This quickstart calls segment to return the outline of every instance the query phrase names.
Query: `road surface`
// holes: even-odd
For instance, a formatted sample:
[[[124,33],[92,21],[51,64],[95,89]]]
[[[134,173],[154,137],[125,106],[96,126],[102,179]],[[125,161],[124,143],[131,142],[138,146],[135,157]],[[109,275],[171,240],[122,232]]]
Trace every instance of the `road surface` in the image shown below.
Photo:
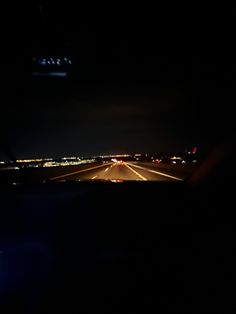
[[[169,169],[161,169],[156,165],[145,163],[146,164],[135,162],[109,162],[101,165],[88,165],[88,167],[84,169],[66,173],[61,175],[57,175],[50,178],[50,180],[56,181],[61,180],[107,180],[122,181],[126,180],[151,181],[182,181],[186,178],[186,174],[184,172],[182,175],[178,172],[176,176],[176,171]]]

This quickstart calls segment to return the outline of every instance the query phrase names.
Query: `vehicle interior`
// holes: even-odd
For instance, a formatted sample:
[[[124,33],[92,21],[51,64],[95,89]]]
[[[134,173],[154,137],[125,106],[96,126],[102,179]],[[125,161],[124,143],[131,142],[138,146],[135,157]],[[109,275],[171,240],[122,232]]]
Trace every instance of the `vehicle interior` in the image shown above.
[[[2,112],[1,136],[0,199],[0,313],[56,313],[60,311],[70,313],[136,313],[140,312],[175,313],[229,313],[235,311],[235,222],[234,218],[235,162],[235,131],[232,105],[235,99],[234,64],[228,53],[230,47],[226,24],[223,34],[211,33],[208,13],[201,21],[200,40],[194,32],[190,45],[183,33],[186,20],[178,27],[179,18],[168,10],[160,9],[157,17],[139,10],[139,15],[113,15],[97,17],[68,6],[56,8],[45,1],[33,7],[38,17],[30,24],[39,36],[25,35],[26,44],[23,57],[9,58],[8,74],[6,78],[8,101]],[[182,148],[192,141],[204,152],[201,159],[183,180],[172,180],[181,173],[175,170],[189,165],[156,162],[131,160],[108,158],[109,164],[117,169],[113,178],[94,180],[82,177],[85,165],[74,168],[37,166],[33,168],[21,166],[21,160],[49,154],[56,149],[55,159],[68,149],[81,155],[80,147],[88,150],[87,156],[93,156],[94,149],[101,149],[88,167],[106,167],[107,160],[101,158],[106,152],[105,145],[113,142],[105,138],[110,135],[122,149],[115,152],[112,145],[111,154],[126,153],[130,145],[136,154],[136,146],[132,146],[129,127],[134,124],[140,140],[136,143],[145,151],[149,144],[156,148],[163,136],[163,148],[167,147],[169,129],[160,135],[156,130],[156,124],[161,124],[164,114],[153,122],[144,115],[146,111],[141,111],[141,116],[154,126],[146,133],[138,128],[132,114],[142,108],[135,104],[138,98],[145,102],[144,107],[153,110],[152,99],[165,99],[164,107],[181,95],[183,105],[169,106],[166,114],[169,118],[174,111],[170,125],[178,125],[172,138],[181,138],[177,144]],[[121,126],[125,120],[118,119],[119,128],[116,134],[113,129],[119,110],[105,117],[106,130],[100,133],[95,121],[103,107],[114,99],[128,101],[119,107],[121,111],[132,101],[132,109],[124,135]],[[171,179],[145,180],[146,166]],[[127,50],[117,53],[115,44],[126,34]],[[70,128],[74,122],[73,115],[85,129]],[[49,27],[58,32],[52,44]],[[162,63],[165,55],[167,64],[176,64],[168,70]],[[81,121],[77,113],[77,102],[83,110]],[[129,166],[131,179],[126,179],[124,168]],[[168,17],[170,28],[159,29]],[[218,31],[218,18],[210,20]],[[218,40],[227,51],[217,50]],[[86,109],[93,119],[82,122],[82,118],[88,117]],[[221,20],[226,23],[228,16],[221,13]],[[194,42],[203,52],[196,53]],[[76,47],[78,30],[81,39]],[[193,17],[195,27],[198,20],[197,15]],[[206,29],[212,35],[210,44]],[[81,133],[85,137],[78,146]],[[150,110],[149,115],[154,116],[157,112]],[[166,46],[159,55],[160,46]],[[48,59],[44,57],[49,46]],[[36,172],[45,174],[36,178]],[[172,97],[160,98],[169,93]],[[59,74],[68,72],[68,77]],[[86,146],[89,139],[92,147]]]

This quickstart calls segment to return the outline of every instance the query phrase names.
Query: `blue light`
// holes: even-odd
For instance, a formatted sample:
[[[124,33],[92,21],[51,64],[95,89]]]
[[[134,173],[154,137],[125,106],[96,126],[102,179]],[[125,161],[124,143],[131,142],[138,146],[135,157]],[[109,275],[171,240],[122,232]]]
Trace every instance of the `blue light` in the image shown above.
[[[32,76],[41,77],[65,77],[67,76],[67,72],[45,72],[47,73],[43,72],[34,72],[33,71]]]
[[[46,65],[46,59],[39,59],[38,62],[40,65]]]

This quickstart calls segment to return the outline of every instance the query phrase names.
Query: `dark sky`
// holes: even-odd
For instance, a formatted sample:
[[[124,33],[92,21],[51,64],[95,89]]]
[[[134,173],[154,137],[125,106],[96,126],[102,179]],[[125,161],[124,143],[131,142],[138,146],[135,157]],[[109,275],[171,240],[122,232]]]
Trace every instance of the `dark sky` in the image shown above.
[[[15,20],[15,25],[7,36],[3,45],[6,49],[7,57],[4,89],[6,97],[2,97],[1,132],[2,144],[0,158],[6,158],[11,155],[20,158],[43,156],[81,155],[85,156],[112,153],[140,152],[180,151],[197,145],[202,150],[209,149],[222,138],[229,136],[234,130],[234,121],[233,110],[235,102],[235,55],[234,41],[235,22],[233,10],[228,12],[198,9],[187,14],[179,8],[158,8],[144,7],[138,8],[110,7],[107,14],[102,8],[85,9],[66,4],[62,7],[49,5],[44,1],[42,7],[33,6],[33,10],[25,12]],[[73,61],[72,76],[65,80],[33,80],[30,76],[30,60],[34,55],[70,55]]]

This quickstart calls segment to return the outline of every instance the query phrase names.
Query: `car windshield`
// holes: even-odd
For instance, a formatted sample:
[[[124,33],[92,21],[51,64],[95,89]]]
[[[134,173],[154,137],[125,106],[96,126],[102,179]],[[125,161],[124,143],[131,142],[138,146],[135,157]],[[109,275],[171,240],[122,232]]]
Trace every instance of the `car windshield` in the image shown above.
[[[15,184],[22,182],[105,180],[116,182],[131,181],[163,181],[180,182],[189,177],[218,142],[232,133],[232,100],[235,96],[231,88],[234,68],[232,60],[234,49],[230,42],[230,20],[222,26],[215,25],[213,15],[210,22],[207,14],[201,18],[201,25],[197,14],[187,17],[160,8],[155,14],[150,9],[146,11],[140,8],[136,11],[110,8],[108,13],[102,15],[72,4],[55,6],[43,1],[33,4],[28,30],[14,30],[14,36],[8,41],[12,43],[7,68],[7,104],[3,106],[1,128],[0,181]]]

